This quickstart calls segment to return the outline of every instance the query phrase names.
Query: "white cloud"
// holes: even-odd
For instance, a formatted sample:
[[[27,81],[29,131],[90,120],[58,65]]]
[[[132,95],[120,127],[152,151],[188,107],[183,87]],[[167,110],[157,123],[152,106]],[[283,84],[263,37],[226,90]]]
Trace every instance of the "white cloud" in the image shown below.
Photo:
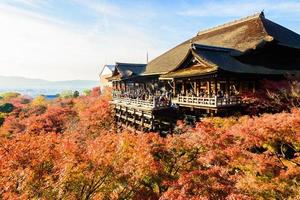
[[[117,61],[128,62],[146,62],[146,50],[150,51],[152,55],[158,55],[161,51],[153,47],[153,43],[148,35],[135,28],[126,24],[119,24],[109,29],[102,30],[102,24],[96,24],[88,28],[70,24],[70,25],[53,18],[3,5],[0,8],[0,29],[1,33],[0,40],[0,61],[1,75],[18,75],[55,80],[72,79],[96,79],[100,70],[100,66]]]

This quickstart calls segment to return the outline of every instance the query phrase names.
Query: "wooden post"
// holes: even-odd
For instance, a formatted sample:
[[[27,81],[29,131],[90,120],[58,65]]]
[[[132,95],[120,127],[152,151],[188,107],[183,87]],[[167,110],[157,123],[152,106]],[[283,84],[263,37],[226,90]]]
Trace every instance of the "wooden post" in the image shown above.
[[[173,95],[175,98],[177,94],[176,93],[176,83],[174,79],[173,82]]]
[[[151,119],[150,120],[151,126],[150,124],[151,130],[152,132],[154,129],[154,121],[153,114],[151,114]]]
[[[199,96],[201,84],[201,82],[196,82],[196,94],[198,98]]]
[[[144,128],[144,111],[142,111],[141,117],[141,121],[142,131]]]
[[[183,81],[182,84],[183,95],[186,96],[186,92],[185,81]]]
[[[207,91],[209,96],[211,96],[211,82],[209,79],[207,82]]]
[[[217,78],[215,78],[214,81],[214,95],[216,96],[217,95],[218,85]]]

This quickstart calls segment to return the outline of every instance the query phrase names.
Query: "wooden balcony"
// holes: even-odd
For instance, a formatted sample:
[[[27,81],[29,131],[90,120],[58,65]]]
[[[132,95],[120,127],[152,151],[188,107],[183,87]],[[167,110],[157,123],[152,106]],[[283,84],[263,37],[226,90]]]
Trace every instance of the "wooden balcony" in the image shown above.
[[[151,99],[153,100],[148,100],[134,99],[126,97],[122,97],[121,95],[115,94],[114,96],[113,94],[113,99],[112,104],[118,105],[135,108],[137,109],[148,110],[162,109],[170,107],[171,104],[176,104],[180,106],[200,108],[205,108],[203,109],[209,108],[213,109],[222,108],[240,105],[242,104],[242,99],[238,96],[220,97],[214,96],[216,97],[205,97],[185,96],[181,96],[181,95],[172,99],[171,101],[172,102],[159,100],[161,98],[157,97],[152,97]]]
[[[113,99],[114,100],[110,102],[113,104],[116,104],[125,105],[129,107],[142,108],[140,109],[150,110],[157,109],[168,108],[170,104],[169,102],[158,101],[157,98],[153,98],[153,100],[148,100],[134,99],[126,97],[120,97],[114,96]]]
[[[191,107],[189,106],[196,107],[218,108],[225,107],[234,106],[242,104],[242,100],[241,98],[237,96],[223,97],[216,97],[218,96],[212,97],[197,97],[183,96],[179,96],[176,98],[172,99],[172,102],[173,104],[177,104],[181,106],[186,106]]]

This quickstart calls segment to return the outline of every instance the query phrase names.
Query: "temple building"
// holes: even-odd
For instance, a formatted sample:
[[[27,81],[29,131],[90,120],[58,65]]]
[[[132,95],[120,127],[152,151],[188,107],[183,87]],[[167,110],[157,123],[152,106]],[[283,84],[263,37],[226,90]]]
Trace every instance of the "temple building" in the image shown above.
[[[246,103],[242,101],[241,96],[242,92],[253,92],[265,86],[259,84],[261,80],[283,80],[287,75],[292,76],[300,73],[300,35],[267,19],[263,12],[258,14],[235,21],[203,31],[198,32],[196,36],[180,44],[146,64],[116,63],[112,76],[108,78],[113,87],[113,97],[112,104],[115,110],[116,121],[120,127],[131,127],[135,129],[150,130],[171,130],[174,122],[183,114],[192,112],[196,115],[207,114],[212,115],[236,109]]]

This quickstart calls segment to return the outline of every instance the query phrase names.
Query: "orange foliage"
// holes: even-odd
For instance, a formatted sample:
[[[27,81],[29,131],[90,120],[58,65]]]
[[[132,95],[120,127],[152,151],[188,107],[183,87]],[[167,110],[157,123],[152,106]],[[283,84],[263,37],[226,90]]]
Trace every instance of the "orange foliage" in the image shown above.
[[[42,105],[23,104],[7,115],[3,125],[0,129],[0,198],[7,199],[226,199],[230,200],[239,199],[299,199],[300,169],[300,110],[295,108],[290,112],[274,114],[267,114],[257,117],[208,118],[199,123],[193,128],[189,128],[180,123],[180,129],[177,135],[169,135],[164,138],[155,133],[136,134],[125,131],[117,134],[113,130],[113,120],[108,102],[110,95],[104,93],[100,96],[87,96],[74,99],[61,99]]]

